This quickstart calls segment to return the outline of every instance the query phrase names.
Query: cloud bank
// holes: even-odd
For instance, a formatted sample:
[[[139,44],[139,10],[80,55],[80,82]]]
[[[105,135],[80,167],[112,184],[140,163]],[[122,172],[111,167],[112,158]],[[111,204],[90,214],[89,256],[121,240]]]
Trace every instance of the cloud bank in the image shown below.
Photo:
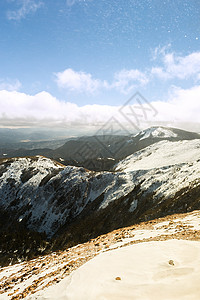
[[[172,52],[170,53],[166,53],[162,51],[159,53],[161,57],[162,67],[153,67],[151,70],[151,74],[159,77],[162,79],[173,79],[175,78],[185,80],[183,79],[187,79],[191,77],[198,78],[200,73],[200,52],[195,52],[185,56],[179,56]]]
[[[80,71],[81,72],[77,72],[69,68],[70,69],[67,69],[62,72],[55,73],[56,79],[55,79],[57,83],[58,87],[70,90],[71,91],[85,92],[89,93],[93,93],[99,89],[102,88],[107,88],[108,86],[107,82],[96,79],[93,78],[91,74]]]
[[[87,126],[94,128],[98,128],[112,118],[127,128],[133,130],[150,126],[154,124],[170,124],[171,126],[179,124],[192,124],[198,127],[200,133],[200,86],[199,82],[200,78],[200,52],[195,52],[185,56],[181,56],[169,51],[166,47],[164,48],[157,48],[154,53],[154,66],[146,70],[130,69],[124,69],[114,74],[111,82],[92,77],[92,74],[81,71],[76,71],[69,68],[61,72],[54,73],[56,83],[60,89],[65,89],[72,92],[94,94],[100,91],[108,91],[114,90],[123,94],[132,93],[141,87],[149,84],[157,78],[161,82],[169,81],[168,99],[166,102],[162,99],[149,103],[143,103],[135,98],[123,108],[124,114],[119,106],[103,105],[91,105],[79,106],[73,103],[61,101],[50,94],[44,91],[34,95],[29,95],[18,91],[21,86],[20,80],[0,80],[0,126],[65,126],[71,127],[76,126],[80,127]],[[182,87],[190,80],[190,88],[170,86],[170,79],[182,80]]]
[[[0,122],[1,126],[27,126],[44,127],[55,126],[59,127],[66,126],[70,127],[77,126],[88,126],[92,128],[97,129],[108,121],[112,117],[123,126],[124,126],[131,131],[135,130],[133,124],[137,122],[138,127],[141,128],[147,127],[153,124],[162,124],[166,123],[171,125],[180,123],[188,123],[200,125],[199,112],[200,114],[200,103],[199,99],[200,91],[200,86],[198,85],[190,89],[174,88],[168,102],[157,101],[151,102],[150,105],[155,108],[158,114],[148,113],[148,104],[144,103],[143,106],[146,107],[147,114],[144,119],[141,107],[138,106],[138,102],[135,100],[127,104],[126,110],[129,111],[129,117],[132,116],[132,125],[126,116],[121,114],[119,106],[99,105],[86,105],[81,107],[73,103],[61,101],[46,92],[42,92],[32,96],[15,91],[8,91],[4,90],[0,91]]]
[[[134,90],[136,87],[140,87],[146,85],[149,81],[149,80],[146,74],[136,69],[132,69],[128,70],[124,69],[114,74],[114,81],[110,82],[103,80],[93,78],[91,74],[80,71],[76,71],[70,68],[61,72],[55,73],[55,80],[59,88],[62,88],[71,91],[82,93],[82,92],[87,93],[93,94],[101,90],[116,90],[124,94],[127,94]]]
[[[65,70],[54,74],[55,76],[55,80],[59,88],[74,92],[83,93],[89,93],[93,94],[100,91],[107,90],[114,90],[126,95],[151,83],[156,79],[167,81],[174,80],[180,80],[184,81],[189,79],[194,81],[195,85],[200,79],[200,52],[194,52],[188,55],[182,56],[170,51],[165,47],[160,49],[156,48],[154,52],[153,59],[154,63],[152,67],[144,70],[134,69],[124,69],[114,73],[112,82],[95,78],[89,73],[78,71],[71,69],[65,69]]]

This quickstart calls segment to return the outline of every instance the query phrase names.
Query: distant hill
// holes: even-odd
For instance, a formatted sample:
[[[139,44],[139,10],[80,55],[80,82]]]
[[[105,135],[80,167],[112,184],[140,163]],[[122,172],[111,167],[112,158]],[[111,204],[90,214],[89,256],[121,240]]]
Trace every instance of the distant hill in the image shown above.
[[[38,144],[35,144],[35,149],[32,143],[31,145],[32,149],[19,148],[21,149],[3,149],[0,152],[0,156],[3,157],[5,153],[7,157],[17,157],[39,155],[43,155],[49,158],[52,158],[65,165],[81,166],[88,169],[96,171],[108,171],[112,169],[116,163],[128,156],[153,144],[164,140],[176,142],[176,141],[200,139],[200,134],[179,129],[157,126],[146,129],[134,135],[125,136],[119,135],[84,136],[84,137],[70,139],[65,142],[61,140],[61,146],[56,148],[52,148],[50,143],[44,148],[37,148]]]

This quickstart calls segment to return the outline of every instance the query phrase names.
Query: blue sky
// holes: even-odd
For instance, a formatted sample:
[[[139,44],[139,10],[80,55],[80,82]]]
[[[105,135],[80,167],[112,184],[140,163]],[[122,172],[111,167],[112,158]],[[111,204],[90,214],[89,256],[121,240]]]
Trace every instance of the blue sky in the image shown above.
[[[66,109],[70,115],[77,116],[70,119],[62,114],[62,120],[76,123],[82,117],[93,122],[93,118],[85,116],[89,104],[89,111],[94,115],[96,111],[103,110],[103,105],[114,107],[123,105],[129,97],[138,91],[150,102],[158,104],[157,110],[163,103],[184,106],[187,112],[187,105],[191,98],[189,93],[193,94],[193,100],[196,106],[198,101],[200,74],[200,0],[185,1],[163,0],[73,0],[1,0],[0,7],[0,102],[5,102],[1,105],[0,114],[3,125],[10,123],[16,124],[16,119],[23,119],[25,114],[26,119],[35,118],[39,122],[43,119],[47,118],[51,119],[51,112],[43,110],[45,105],[52,107],[59,123],[60,112]],[[183,113],[177,120],[188,122]],[[162,108],[160,118],[167,119],[162,113],[168,108]],[[192,111],[196,111],[196,107],[192,107]]]

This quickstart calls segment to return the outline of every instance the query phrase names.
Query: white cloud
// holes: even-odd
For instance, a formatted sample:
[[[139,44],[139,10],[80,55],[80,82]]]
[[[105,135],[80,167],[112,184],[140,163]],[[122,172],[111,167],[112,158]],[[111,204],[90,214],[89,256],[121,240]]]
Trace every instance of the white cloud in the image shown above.
[[[188,55],[184,56],[177,55],[174,53],[166,53],[163,50],[158,53],[161,55],[161,58],[163,66],[156,67],[152,67],[151,74],[156,76],[162,79],[170,79],[177,78],[182,80],[190,78],[194,78],[194,79],[198,77],[200,72],[200,52],[194,52]]]
[[[6,79],[8,80],[0,79],[0,90],[14,91],[18,91],[20,88],[21,87],[21,83],[18,79],[14,80]]]
[[[197,76],[197,81],[200,81],[200,72]]]
[[[99,89],[102,88],[106,88],[108,87],[108,83],[106,81],[102,81],[98,79],[94,79],[91,74],[80,71],[81,72],[77,72],[69,68],[70,69],[67,69],[62,72],[55,73],[57,85],[61,88],[68,89],[71,91],[85,92],[89,93],[93,93]]]
[[[154,67],[151,69],[151,73],[152,75],[157,77],[161,79],[169,79],[169,77],[167,73],[160,67]]]
[[[151,51],[152,56],[152,60],[154,61],[158,60],[158,59],[166,54],[166,52],[169,52],[171,48],[171,44],[170,43],[162,47],[160,46],[156,47],[155,49]]]
[[[22,0],[16,1],[18,0],[12,0],[12,2],[17,2],[17,5],[19,2],[20,7],[14,10],[9,10],[7,13],[7,17],[9,20],[13,20],[18,21],[24,18],[29,14],[31,13],[35,13],[43,4],[44,3],[38,0]]]
[[[65,125],[72,126],[72,124],[75,126],[91,125],[99,122],[101,123],[108,120],[117,109],[118,108],[104,105],[88,105],[80,107],[73,103],[60,101],[48,93],[44,91],[32,96],[27,94],[14,91],[0,91],[0,121],[1,125],[14,126],[51,126],[60,126]]]
[[[121,92],[126,94],[132,91],[134,88],[145,85],[147,84],[149,80],[146,75],[146,74],[136,69],[128,70],[122,70],[114,74],[114,79],[112,83],[110,83],[105,80],[103,81],[99,79],[94,79],[91,74],[80,71],[81,72],[77,72],[71,69],[66,69],[65,71],[56,73],[55,72],[57,85],[61,88],[67,89],[71,91],[93,93],[101,89],[115,89]]]
[[[186,127],[186,129],[189,128],[192,130],[196,126],[200,133],[200,121],[199,117],[200,113],[200,103],[199,99],[200,91],[200,86],[195,86],[189,89],[184,89],[176,87],[173,87],[170,95],[168,101],[164,102],[162,101],[152,102],[152,105],[157,109],[158,113],[153,121],[158,122],[167,122],[171,124],[186,124],[191,127]]]
[[[174,89],[173,93],[169,99],[169,103],[173,105],[176,109],[175,114],[177,119],[180,120],[190,122],[196,122],[200,123],[200,117],[199,119],[200,113],[200,86],[195,86],[189,89],[175,88]]]
[[[82,71],[78,72],[71,69],[67,69],[62,72],[55,73],[57,85],[61,88],[71,91],[93,93],[102,90],[116,90],[122,93],[127,94],[135,90],[148,84],[157,78],[163,80],[177,79],[181,80],[194,79],[194,84],[198,82],[200,77],[200,52],[194,52],[185,56],[181,56],[169,51],[169,46],[161,48],[156,48],[154,55],[154,66],[150,69],[145,69],[144,71],[137,69],[124,69],[114,74],[113,81],[109,82],[105,80],[96,79],[90,74]]]
[[[75,127],[80,129],[89,126],[95,131],[109,120],[113,116],[124,126],[132,127],[127,120],[120,114],[118,106],[100,105],[87,105],[80,107],[73,103],[67,103],[57,99],[47,92],[42,92],[32,96],[22,93],[14,91],[4,91],[0,91],[0,116],[1,126],[33,126],[37,127],[44,126],[46,127],[51,126],[57,127],[64,126],[71,128]],[[199,117],[200,113],[200,103],[199,99],[200,91],[200,86],[196,86],[190,89],[173,88],[171,95],[166,102],[159,101],[150,103],[158,112],[155,117],[153,114],[149,115],[147,122],[140,123],[138,127],[146,126],[147,127],[154,124],[171,124],[169,125],[187,123],[196,124],[200,127],[200,121]],[[132,103],[132,111],[138,109],[138,102],[137,105]],[[143,112],[140,109],[140,114]]]
[[[115,73],[114,78],[115,78],[114,82],[112,86],[113,87],[117,89],[123,93],[128,93],[140,86],[142,86],[146,85],[149,81],[149,80],[145,73],[142,72],[136,69],[127,70],[125,69],[117,73]]]

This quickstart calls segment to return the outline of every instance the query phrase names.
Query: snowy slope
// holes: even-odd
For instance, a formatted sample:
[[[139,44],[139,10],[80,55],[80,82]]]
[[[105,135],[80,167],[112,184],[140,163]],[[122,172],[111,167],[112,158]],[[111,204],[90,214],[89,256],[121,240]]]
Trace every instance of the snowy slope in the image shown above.
[[[23,158],[4,160],[0,167],[0,207],[5,210],[10,211],[18,222],[27,222],[28,228],[41,232],[45,232],[51,237],[58,229],[62,225],[66,222],[68,218],[72,219],[81,213],[88,203],[92,202],[102,194],[106,202],[111,198],[114,200],[128,193],[134,185],[133,183],[129,186],[128,178],[122,174],[115,175],[107,172],[99,173],[89,172],[84,169],[70,166],[66,167],[58,164],[49,159],[39,156],[35,158]]]
[[[181,190],[185,188],[189,190],[200,185],[200,140],[194,140],[190,141],[183,141],[175,142],[165,141],[159,142],[148,147],[131,155],[117,164],[115,168],[115,172],[124,172],[131,183],[134,182],[135,184],[140,183],[140,190],[145,194],[154,193],[154,200],[158,199],[154,203],[155,207],[157,201],[160,203],[173,196]],[[135,197],[130,206],[129,211],[134,212],[137,208],[140,201],[139,197]],[[101,204],[106,206],[108,203]],[[188,200],[188,207],[190,206],[189,202]],[[161,201],[159,202],[159,197]]]
[[[200,135],[196,133],[182,130],[176,128],[156,126],[154,127],[148,128],[144,130],[133,136],[129,137],[124,146],[123,146],[119,149],[118,156],[120,159],[124,159],[128,156],[143,150],[145,151],[146,147],[150,146],[161,141],[166,142],[166,141],[175,142],[191,140],[196,140],[194,139],[200,140]]]
[[[200,140],[193,140],[189,141],[177,141],[179,142],[162,141],[152,145],[131,155],[120,162],[119,162],[115,168],[116,171],[126,171],[144,170],[156,168],[162,168],[160,167],[175,165],[183,163],[188,163],[200,160]]]
[[[129,246],[101,254],[82,266],[68,277],[55,286],[53,286],[46,291],[40,293],[40,295],[30,298],[41,300],[47,299],[51,300],[55,299],[70,300],[86,300],[103,299],[107,300],[116,299],[160,300],[175,299],[173,300],[191,299],[198,300],[200,296],[199,277],[200,279],[200,242],[173,240],[159,242],[151,242],[134,245]]]
[[[161,127],[152,127],[138,133],[138,134],[134,136],[137,137],[141,140],[149,138],[176,138],[178,136],[177,133],[173,132],[173,130],[167,128]]]
[[[23,222],[31,229],[41,232],[46,232],[49,236],[53,236],[61,226],[67,222],[69,223],[78,216],[94,214],[101,210],[107,208],[115,202],[118,203],[111,208],[116,213],[122,210],[130,214],[127,219],[134,220],[135,212],[138,219],[144,213],[144,209],[148,210],[154,208],[159,211],[164,202],[170,198],[175,203],[164,211],[164,207],[161,209],[166,213],[178,210],[180,212],[188,211],[186,209],[198,208],[197,203],[198,191],[195,195],[196,198],[186,203],[186,199],[182,204],[179,199],[176,204],[172,198],[179,192],[184,196],[184,188],[188,191],[199,188],[200,184],[200,140],[174,142],[166,141],[159,142],[139,151],[123,160],[115,167],[115,172],[91,172],[82,168],[61,165],[49,159],[39,156],[35,158],[23,158],[3,160],[0,166],[0,208],[1,208],[13,214],[15,220],[19,222]],[[119,226],[124,224],[117,221],[114,214],[110,214],[110,221]]]
[[[174,215],[128,227],[119,229],[91,240],[86,243],[41,257],[35,259],[30,261],[2,268],[0,268],[0,299],[4,300],[13,299],[71,299],[75,300],[80,299],[90,299],[91,295],[97,300],[100,292],[104,294],[106,288],[112,292],[112,287],[115,286],[112,297],[117,300],[117,291],[123,300],[127,298],[130,292],[130,288],[134,292],[136,288],[141,293],[145,291],[143,282],[147,279],[147,275],[149,274],[148,288],[155,287],[155,283],[164,284],[171,283],[169,290],[173,290],[178,287],[175,282],[187,279],[188,283],[186,290],[189,294],[186,299],[192,299],[192,292],[198,292],[198,287],[192,284],[199,278],[198,266],[200,235],[200,215],[199,210],[191,213]],[[181,295],[181,289],[179,288],[175,291]],[[114,280],[116,277],[120,277],[121,281]],[[168,262],[173,259],[174,266]],[[154,275],[157,269],[159,277]],[[169,239],[173,239],[167,242],[161,242]],[[196,242],[190,242],[187,240],[193,240]],[[176,281],[169,281],[176,278]],[[176,241],[181,239],[186,241]],[[125,290],[128,294],[123,294]],[[100,265],[96,262],[101,261]],[[125,289],[125,285],[129,289]],[[163,297],[159,299],[167,299]]]

